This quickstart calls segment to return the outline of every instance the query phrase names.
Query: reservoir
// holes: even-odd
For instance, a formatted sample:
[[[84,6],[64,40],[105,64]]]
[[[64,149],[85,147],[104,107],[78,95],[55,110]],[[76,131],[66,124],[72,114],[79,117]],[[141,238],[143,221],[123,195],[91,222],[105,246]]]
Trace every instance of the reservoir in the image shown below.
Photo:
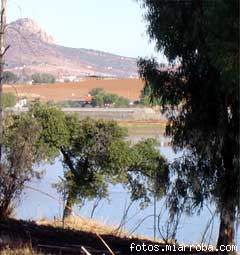
[[[53,185],[59,181],[59,178],[63,176],[63,169],[60,158],[52,164],[46,164],[41,166],[41,170],[46,172],[41,180],[33,180],[28,186],[38,190],[38,192],[28,188],[25,188],[22,199],[17,208],[16,213],[16,217],[20,219],[33,220],[61,218],[63,209],[63,199],[57,192]],[[98,220],[105,224],[115,226],[119,226],[126,208],[130,202],[130,197],[128,192],[120,185],[110,187],[110,197],[101,201],[94,212],[93,218]],[[201,242],[202,237],[207,225],[211,219],[212,215],[215,211],[213,207],[209,206],[203,209],[201,214],[192,216],[183,215],[179,225],[176,239],[180,243],[197,243]],[[146,208],[141,210],[137,201],[131,207],[128,213],[124,229],[132,234],[136,234],[153,238],[154,232],[154,204],[152,203]],[[162,239],[159,230],[164,231],[168,217],[168,212],[165,205],[165,197],[160,201],[158,201],[156,207],[157,215],[161,214],[159,217],[159,229],[156,225],[156,234],[157,238]],[[80,216],[90,218],[95,201],[86,201],[85,205],[81,208],[75,207],[75,213]],[[219,224],[218,217],[214,217],[213,223],[209,229],[208,233],[211,232],[211,239],[208,235],[206,240],[213,244],[216,242],[218,233]],[[179,156],[174,153],[171,147],[160,147],[161,153],[170,161]],[[240,240],[239,233],[236,233],[237,237],[238,249],[240,246]]]

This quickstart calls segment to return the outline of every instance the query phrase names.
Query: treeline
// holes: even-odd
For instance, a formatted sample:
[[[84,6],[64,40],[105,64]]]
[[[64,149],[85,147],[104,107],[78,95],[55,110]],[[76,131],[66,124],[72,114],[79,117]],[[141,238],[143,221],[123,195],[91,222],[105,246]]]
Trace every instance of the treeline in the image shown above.
[[[40,84],[55,83],[56,79],[54,75],[47,73],[36,73],[32,74],[34,75],[21,77],[12,72],[8,71],[5,71],[3,74],[3,83],[6,84],[12,84],[21,83],[30,82],[34,84]]]
[[[72,108],[79,107],[90,107],[88,106],[95,107],[113,107],[111,108],[118,107],[128,107],[135,104],[131,104],[130,100],[126,98],[113,93],[109,93],[102,88],[95,88],[88,92],[91,98],[92,99],[88,102],[82,102],[80,99],[79,101],[67,100],[56,103],[57,106],[69,108],[67,107],[74,107]]]

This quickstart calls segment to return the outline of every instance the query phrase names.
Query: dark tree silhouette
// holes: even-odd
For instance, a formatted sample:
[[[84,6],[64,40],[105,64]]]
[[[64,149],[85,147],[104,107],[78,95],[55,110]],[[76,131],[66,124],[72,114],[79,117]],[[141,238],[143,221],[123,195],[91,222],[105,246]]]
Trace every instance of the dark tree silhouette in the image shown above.
[[[169,199],[172,215],[181,210],[193,213],[202,208],[204,201],[215,204],[219,212],[220,222],[218,246],[234,243],[235,224],[239,213],[239,186],[240,181],[239,166],[239,50],[239,4],[237,0],[204,1],[200,0],[177,1],[167,0],[140,0],[142,7],[146,10],[145,17],[148,23],[148,32],[151,39],[155,41],[158,51],[163,51],[170,63],[180,65],[175,70],[162,72],[154,59],[147,60],[139,59],[139,66],[140,74],[147,86],[151,87],[151,96],[154,100],[159,99],[161,105],[168,118],[168,124],[166,130],[167,135],[172,136],[172,142],[175,149],[185,149],[184,156],[173,164],[175,178],[172,184]]]

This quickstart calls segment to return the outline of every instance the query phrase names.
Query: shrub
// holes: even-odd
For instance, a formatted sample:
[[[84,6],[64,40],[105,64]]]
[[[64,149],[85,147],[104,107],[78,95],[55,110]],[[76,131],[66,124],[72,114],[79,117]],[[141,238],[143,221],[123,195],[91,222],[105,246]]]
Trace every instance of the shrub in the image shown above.
[[[107,105],[110,105],[116,107],[125,107],[129,106],[129,101],[127,98],[121,97],[115,94],[108,93],[101,88],[95,88],[89,92],[93,97],[93,105],[96,106],[103,107]]]
[[[18,76],[15,74],[9,71],[5,71],[3,74],[3,83],[6,84],[13,84],[17,82],[18,80]]]
[[[16,105],[17,101],[16,95],[13,93],[4,93],[2,97],[3,108],[12,107],[14,107]]]
[[[54,76],[50,74],[46,73],[36,73],[32,75],[32,79],[34,84],[49,83],[55,83],[56,80]]]

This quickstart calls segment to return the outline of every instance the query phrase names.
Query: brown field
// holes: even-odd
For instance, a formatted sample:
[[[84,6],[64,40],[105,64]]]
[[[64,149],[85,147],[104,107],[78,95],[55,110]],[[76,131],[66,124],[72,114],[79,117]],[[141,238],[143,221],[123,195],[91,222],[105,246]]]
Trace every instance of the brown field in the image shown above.
[[[143,87],[143,82],[138,79],[121,79],[117,80],[87,80],[77,83],[57,83],[53,84],[33,85],[13,85],[15,86],[5,85],[4,88],[4,93],[10,92],[17,93],[18,98],[25,97],[32,99],[38,98],[44,101],[56,101],[73,100],[77,100],[87,95],[89,91],[95,88],[102,88],[106,91],[112,93],[134,100],[139,99],[140,94]]]

